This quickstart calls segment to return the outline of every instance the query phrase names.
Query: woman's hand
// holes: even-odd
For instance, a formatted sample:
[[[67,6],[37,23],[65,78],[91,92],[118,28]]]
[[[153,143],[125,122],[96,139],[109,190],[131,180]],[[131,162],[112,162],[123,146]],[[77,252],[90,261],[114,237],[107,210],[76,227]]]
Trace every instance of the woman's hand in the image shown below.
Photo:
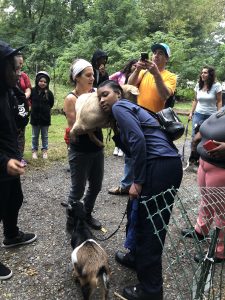
[[[8,174],[13,176],[22,175],[25,173],[24,164],[19,161],[15,159],[10,159],[7,164],[7,172]]]
[[[193,114],[191,111],[188,117],[188,120],[192,120]]]
[[[213,149],[208,151],[208,153],[211,157],[221,159],[219,158],[224,159],[225,157],[225,143],[223,142],[218,142],[213,140],[213,141],[217,146],[217,147]]]
[[[142,189],[142,185],[141,184],[133,183],[130,188],[129,191],[129,195],[131,200],[139,197],[141,193]]]

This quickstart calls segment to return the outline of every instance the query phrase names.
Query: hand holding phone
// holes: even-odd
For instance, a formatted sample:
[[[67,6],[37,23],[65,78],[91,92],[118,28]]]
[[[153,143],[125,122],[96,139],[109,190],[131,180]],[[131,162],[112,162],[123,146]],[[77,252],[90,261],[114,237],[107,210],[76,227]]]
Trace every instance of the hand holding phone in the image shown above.
[[[145,61],[149,59],[148,54],[147,52],[142,52],[141,55],[141,61]]]
[[[212,141],[214,140],[209,140],[207,141],[203,144],[204,149],[208,151],[212,150],[217,147],[219,146]]]

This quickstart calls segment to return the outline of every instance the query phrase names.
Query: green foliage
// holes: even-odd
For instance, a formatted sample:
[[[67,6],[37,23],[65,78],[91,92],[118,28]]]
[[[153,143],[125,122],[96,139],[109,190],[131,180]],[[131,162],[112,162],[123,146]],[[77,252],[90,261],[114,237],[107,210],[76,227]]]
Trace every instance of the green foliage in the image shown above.
[[[59,83],[68,83],[69,66],[75,58],[81,57],[90,61],[93,53],[98,48],[108,52],[109,58],[107,69],[110,74],[121,69],[128,60],[139,57],[142,51],[150,51],[150,45],[155,42],[166,42],[171,46],[172,54],[168,67],[179,76],[179,86],[184,87],[187,80],[196,80],[200,70],[204,64],[210,64],[216,67],[218,79],[225,80],[225,52],[224,44],[225,29],[220,25],[224,18],[224,0],[191,0],[187,1],[175,0],[91,0],[34,0],[30,1],[18,0],[2,0],[0,14],[0,37],[15,47],[26,44],[24,51],[26,64],[25,69],[32,77],[39,69],[44,69],[55,75]],[[14,9],[4,10],[10,7]]]

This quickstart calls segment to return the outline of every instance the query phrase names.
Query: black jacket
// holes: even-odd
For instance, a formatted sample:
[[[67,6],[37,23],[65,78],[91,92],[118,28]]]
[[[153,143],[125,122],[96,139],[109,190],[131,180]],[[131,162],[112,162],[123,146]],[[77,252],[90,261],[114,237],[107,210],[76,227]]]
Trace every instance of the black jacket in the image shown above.
[[[0,181],[10,180],[16,177],[14,176],[10,176],[7,172],[7,164],[9,160],[13,158],[21,161],[21,156],[18,149],[17,136],[17,128],[16,124],[15,117],[18,113],[18,106],[14,99],[12,90],[10,89],[6,91],[1,91],[0,96]]]
[[[53,93],[49,90],[47,90],[48,95],[46,97],[46,93],[35,87],[36,88],[32,88],[30,100],[31,98],[31,112],[30,123],[35,126],[47,126],[51,125],[51,108],[53,107],[54,103],[54,98]]]
[[[95,79],[93,85],[94,87],[98,87],[99,84],[109,79],[109,76],[107,72],[102,76],[100,72],[99,74],[98,67],[99,69],[98,60],[103,57],[106,58],[106,63],[108,59],[108,56],[104,51],[100,50],[96,50],[94,54],[93,55],[91,62],[94,70],[94,77]]]

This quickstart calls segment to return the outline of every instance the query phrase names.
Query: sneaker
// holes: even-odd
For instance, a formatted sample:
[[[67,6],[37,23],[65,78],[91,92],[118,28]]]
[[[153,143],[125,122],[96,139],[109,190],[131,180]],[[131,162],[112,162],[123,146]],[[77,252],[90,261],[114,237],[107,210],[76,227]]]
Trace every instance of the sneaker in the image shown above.
[[[118,155],[119,157],[123,157],[123,151],[120,149],[119,148]]]
[[[35,150],[32,154],[32,159],[38,159],[37,152]]]
[[[2,245],[4,248],[8,248],[20,245],[24,245],[29,244],[33,242],[37,239],[37,236],[35,234],[31,233],[24,233],[20,231],[19,231],[18,235],[14,238],[5,238]]]
[[[47,151],[43,151],[43,159],[48,159],[48,156]]]
[[[113,155],[116,156],[118,155],[118,152],[119,150],[116,146],[113,152]]]
[[[0,280],[5,280],[11,278],[13,273],[12,272],[10,269],[0,262]]]
[[[123,188],[119,186],[118,187],[114,187],[108,190],[108,193],[114,195],[128,195],[129,193],[129,188]]]

